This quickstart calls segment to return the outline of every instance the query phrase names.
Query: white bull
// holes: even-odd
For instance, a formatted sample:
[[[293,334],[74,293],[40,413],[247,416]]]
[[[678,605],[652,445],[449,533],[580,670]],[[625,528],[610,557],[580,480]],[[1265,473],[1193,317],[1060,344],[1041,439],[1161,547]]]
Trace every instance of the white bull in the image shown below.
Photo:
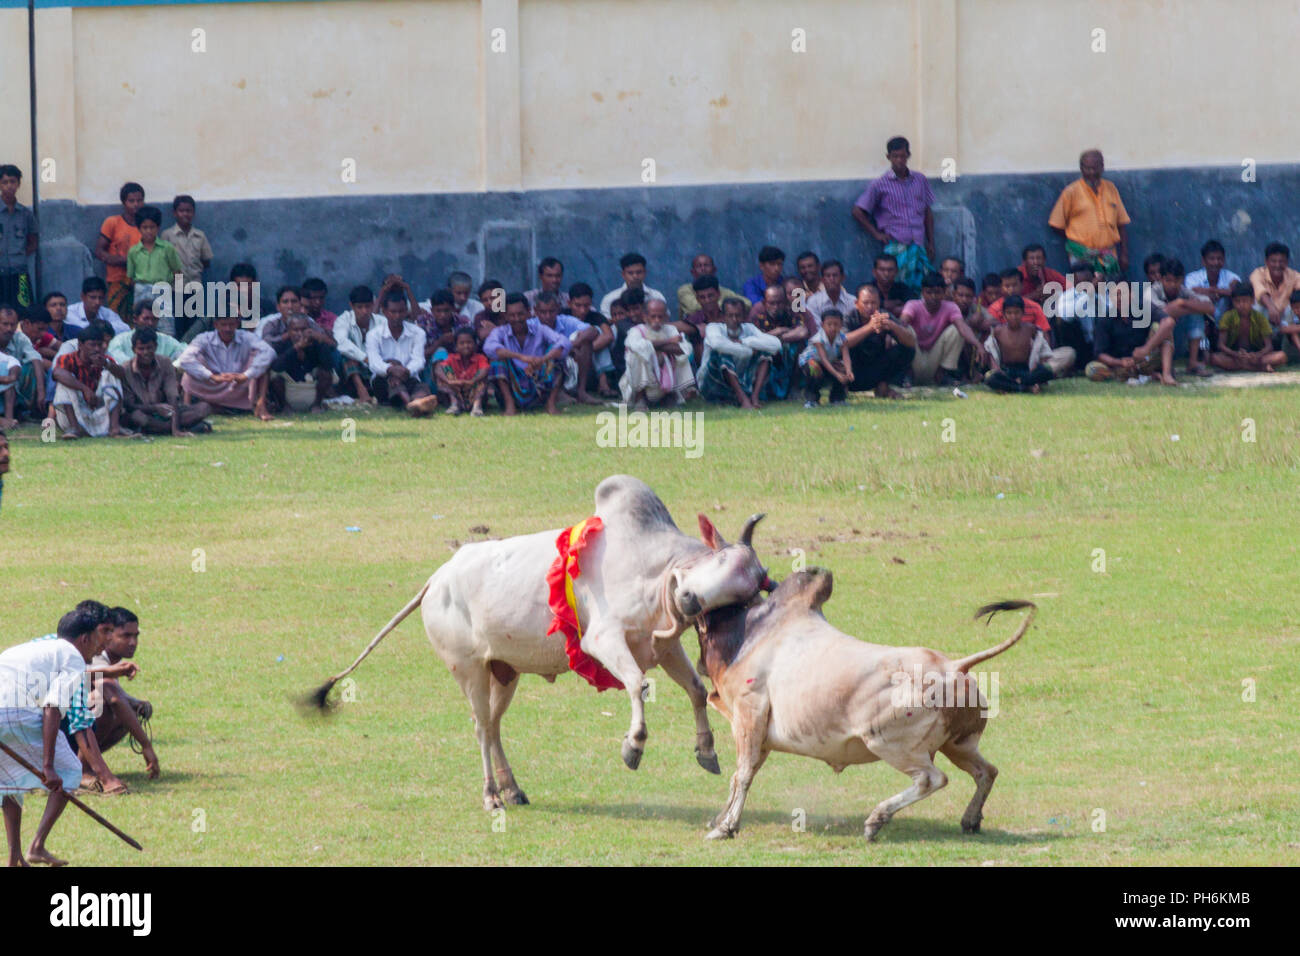
[[[707,693],[679,641],[681,633],[700,615],[716,608],[749,602],[770,581],[751,545],[752,530],[762,515],[750,517],[737,544],[728,546],[705,515],[698,516],[703,543],[680,532],[660,499],[646,484],[630,476],[611,476],[596,487],[594,512],[604,525],[580,557],[581,571],[572,581],[583,650],[600,662],[628,690],[632,720],[621,751],[627,767],[637,769],[647,736],[643,700],[646,671],[660,664],[691,698],[697,727],[696,759],[708,772],[720,772],[707,713]],[[483,762],[485,809],[529,802],[514,777],[501,745],[500,722],[516,690],[520,673],[538,674],[551,681],[569,669],[563,634],[547,634],[552,620],[547,573],[557,556],[556,541],[561,528],[538,533],[464,545],[430,577],[422,589],[383,629],[352,664],[315,691],[314,700],[322,709],[332,686],[353,671],[387,634],[419,605],[428,639],[450,670],[471,704]]]

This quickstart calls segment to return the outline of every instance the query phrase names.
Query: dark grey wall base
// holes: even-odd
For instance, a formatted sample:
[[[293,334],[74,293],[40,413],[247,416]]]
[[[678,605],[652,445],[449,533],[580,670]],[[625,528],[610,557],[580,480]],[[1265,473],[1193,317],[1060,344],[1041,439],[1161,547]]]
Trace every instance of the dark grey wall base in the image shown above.
[[[222,280],[233,262],[254,262],[268,296],[276,286],[318,275],[330,282],[329,308],[342,310],[350,287],[363,281],[376,289],[384,273],[401,272],[423,299],[455,269],[521,289],[533,287],[535,263],[550,254],[566,263],[566,284],[581,280],[592,284],[599,294],[621,283],[617,261],[624,252],[636,249],[649,259],[648,283],[668,294],[688,278],[689,259],[699,250],[714,255],[723,284],[735,288],[757,271],[756,250],[770,242],[786,250],[791,273],[795,254],[806,248],[845,261],[851,284],[866,280],[879,245],[860,231],[848,212],[864,181],[823,181],[490,193],[249,200],[199,203],[197,224],[207,232],[217,257],[207,277]],[[1290,243],[1300,189],[1300,165],[1258,167],[1256,183],[1242,183],[1240,167],[1147,170],[1111,173],[1130,213],[1131,278],[1139,278],[1141,258],[1155,249],[1181,258],[1190,270],[1199,266],[1198,248],[1206,238],[1218,238],[1227,247],[1229,268],[1242,274],[1262,262],[1263,245],[1275,239]],[[1045,224],[1060,189],[1077,173],[966,176],[951,184],[934,180],[938,252],[963,255],[973,276],[1019,263],[1022,245],[1037,241],[1047,246],[1052,266],[1065,267],[1064,243]],[[57,288],[75,297],[91,263],[89,253],[103,218],[117,211],[116,205],[82,207],[70,201],[46,201],[40,206],[45,291]],[[171,224],[168,196],[152,195],[150,201],[164,208],[164,226]]]

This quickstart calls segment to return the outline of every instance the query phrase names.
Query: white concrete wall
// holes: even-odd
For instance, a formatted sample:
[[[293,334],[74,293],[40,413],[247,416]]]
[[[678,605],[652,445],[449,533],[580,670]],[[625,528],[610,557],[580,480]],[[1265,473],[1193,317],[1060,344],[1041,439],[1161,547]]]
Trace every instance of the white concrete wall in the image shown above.
[[[1070,169],[1085,146],[1101,145],[1112,168],[1283,162],[1300,158],[1300,126],[1290,117],[1300,0],[1242,8],[1232,0],[1110,0],[1045,4],[1038,0],[637,0],[341,0],[325,3],[249,3],[38,10],[38,132],[41,155],[56,160],[57,181],[42,185],[42,197],[113,203],[124,179],[141,180],[156,201],[182,190],[210,199],[641,185],[645,159],[654,159],[657,184],[863,178],[882,170],[884,139],[900,133],[912,139],[915,167],[933,174],[951,157],[959,174]],[[8,95],[0,101],[4,157],[27,170],[26,11],[0,9],[0,78]],[[206,30],[206,53],[192,51],[195,28]],[[343,182],[344,160],[356,160],[356,182]],[[1105,30],[1105,52],[1093,52],[1095,29]]]

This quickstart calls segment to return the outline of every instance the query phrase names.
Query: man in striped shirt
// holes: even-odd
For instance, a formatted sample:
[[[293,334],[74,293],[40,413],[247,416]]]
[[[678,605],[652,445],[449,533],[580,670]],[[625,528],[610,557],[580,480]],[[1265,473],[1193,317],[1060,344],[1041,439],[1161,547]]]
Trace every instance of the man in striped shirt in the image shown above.
[[[908,286],[917,287],[925,274],[934,270],[935,247],[932,208],[934,196],[926,176],[908,169],[910,146],[906,138],[899,136],[888,141],[886,150],[891,169],[870,183],[853,205],[852,214],[861,227],[877,241],[885,244],[884,252],[891,254],[898,260],[901,281]]]

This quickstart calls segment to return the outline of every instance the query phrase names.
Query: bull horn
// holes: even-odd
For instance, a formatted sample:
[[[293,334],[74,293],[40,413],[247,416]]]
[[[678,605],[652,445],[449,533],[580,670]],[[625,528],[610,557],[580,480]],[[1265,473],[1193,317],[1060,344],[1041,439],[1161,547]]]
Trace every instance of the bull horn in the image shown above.
[[[751,542],[753,531],[756,525],[765,517],[765,513],[758,513],[750,516],[746,522],[739,538],[739,543],[752,548]]]

